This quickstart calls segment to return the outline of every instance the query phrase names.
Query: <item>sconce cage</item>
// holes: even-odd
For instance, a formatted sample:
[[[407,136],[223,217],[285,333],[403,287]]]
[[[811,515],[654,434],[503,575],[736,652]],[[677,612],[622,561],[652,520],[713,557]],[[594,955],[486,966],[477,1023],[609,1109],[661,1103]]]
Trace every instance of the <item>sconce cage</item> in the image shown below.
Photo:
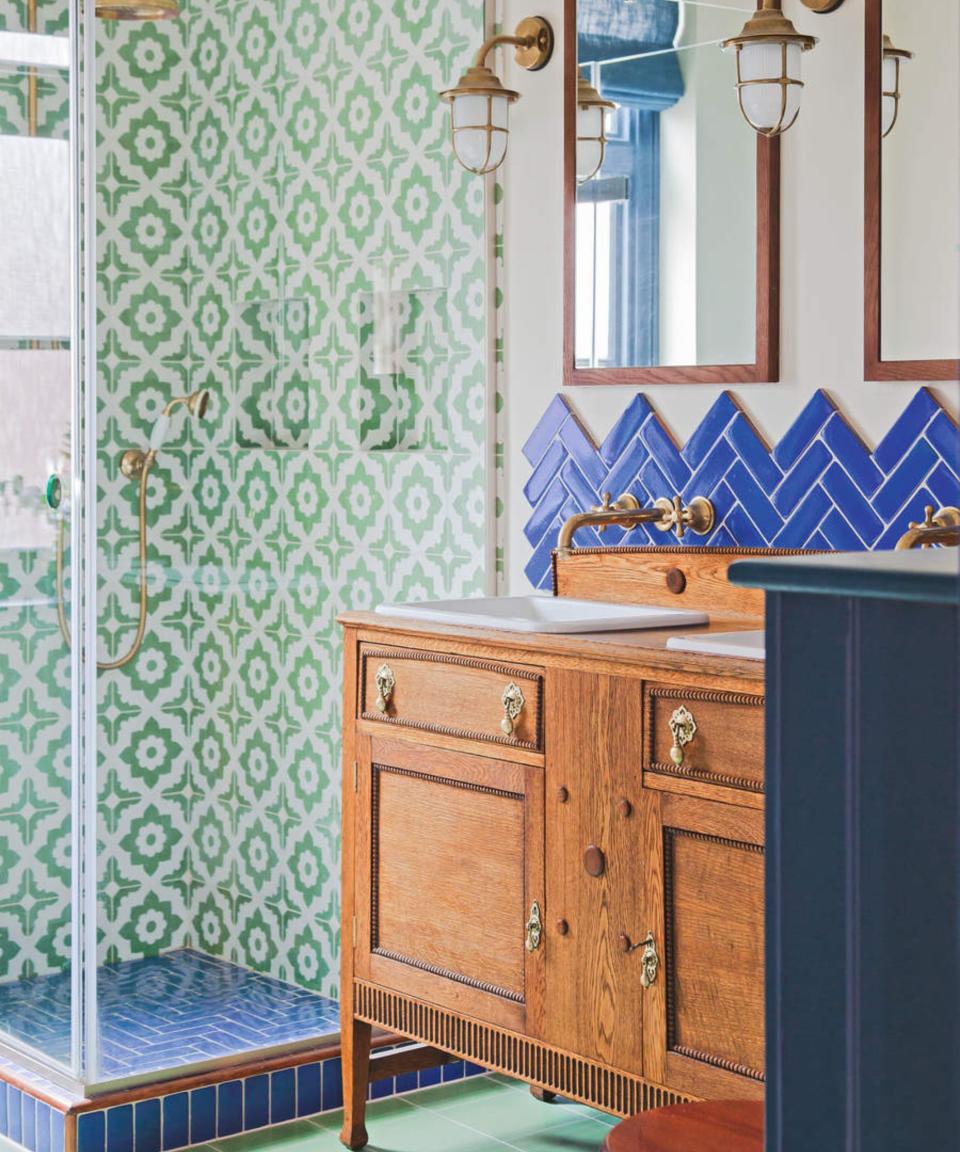
[[[889,136],[897,122],[899,117],[901,94],[901,61],[913,58],[913,52],[895,47],[889,35],[884,34],[882,51],[883,65],[881,72],[881,139]],[[893,108],[887,125],[888,108]]]
[[[789,76],[789,52],[790,44],[783,42],[776,46],[780,51],[780,69],[778,77],[743,78],[743,49],[745,45],[740,44],[736,46],[737,88],[739,108],[744,118],[751,127],[760,134],[766,137],[777,137],[792,127],[799,115],[800,107],[800,94],[804,86],[802,79]],[[744,96],[752,89],[763,85],[780,87],[780,113],[773,126],[762,126],[755,122],[745,106]],[[791,103],[791,88],[796,89],[797,100]]]
[[[741,114],[754,130],[766,137],[778,137],[792,126],[799,115],[803,85],[800,74],[802,54],[816,46],[816,38],[799,32],[782,11],[781,0],[760,0],[760,5],[738,35],[722,42],[722,49],[735,48],[737,73],[736,87]],[[776,89],[780,98],[765,106],[764,95],[774,96],[772,91],[764,92]]]
[[[585,184],[601,170],[605,156],[607,141],[607,113],[619,107],[612,101],[605,99],[589,81],[582,68],[578,68],[577,92],[576,177],[578,184]],[[592,146],[596,162],[581,165],[581,159]],[[584,133],[584,128],[592,127],[596,130]]]

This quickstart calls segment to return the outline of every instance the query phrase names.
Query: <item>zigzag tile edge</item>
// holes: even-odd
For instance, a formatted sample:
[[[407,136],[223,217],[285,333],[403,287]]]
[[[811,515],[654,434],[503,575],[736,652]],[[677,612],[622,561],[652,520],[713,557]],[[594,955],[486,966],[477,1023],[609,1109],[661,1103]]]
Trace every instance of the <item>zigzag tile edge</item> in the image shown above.
[[[776,446],[766,444],[732,393],[723,392],[683,448],[678,446],[645,395],[637,393],[599,446],[579,422],[567,396],[555,396],[522,449],[532,469],[523,490],[532,510],[523,532],[533,551],[524,571],[535,588],[550,587],[550,555],[560,527],[568,516],[598,503],[603,492],[632,492],[646,505],[662,495],[705,495],[714,502],[718,519],[709,537],[684,540],[705,547],[768,546],[808,549],[869,550],[891,548],[911,520],[922,519],[925,505],[960,504],[960,434],[956,423],[929,389],[921,388],[873,451],[868,450],[827,392],[817,391]],[[627,534],[613,527],[601,537],[588,529],[576,539],[581,546],[616,545]],[[640,525],[629,534],[629,544],[664,544],[664,537],[657,530]]]

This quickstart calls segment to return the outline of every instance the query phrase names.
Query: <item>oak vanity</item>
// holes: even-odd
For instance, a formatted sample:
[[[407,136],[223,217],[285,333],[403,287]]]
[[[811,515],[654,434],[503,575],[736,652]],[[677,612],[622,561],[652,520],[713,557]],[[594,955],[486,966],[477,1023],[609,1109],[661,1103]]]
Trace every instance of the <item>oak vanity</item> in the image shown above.
[[[350,612],[345,617],[342,1014],[345,1114],[343,1142],[356,1149],[365,1143],[364,1108],[369,1079],[397,1070],[369,1071],[371,1026],[420,1042],[423,1063],[441,1052],[523,1079],[542,1095],[558,1093],[620,1115],[697,1097],[754,1098],[764,1094],[763,1009],[763,661],[668,650],[672,630],[551,635],[456,627]],[[743,551],[654,548],[573,551],[555,560],[555,588],[560,596],[706,609],[711,622],[688,633],[713,633],[762,627],[763,594],[727,583],[727,568]]]

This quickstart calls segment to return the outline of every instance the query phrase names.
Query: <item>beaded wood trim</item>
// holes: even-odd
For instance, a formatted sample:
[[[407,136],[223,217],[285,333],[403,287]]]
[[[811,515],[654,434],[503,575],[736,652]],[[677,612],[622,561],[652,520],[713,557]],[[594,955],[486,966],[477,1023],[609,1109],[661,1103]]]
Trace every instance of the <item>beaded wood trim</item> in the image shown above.
[[[383,772],[521,802],[525,799],[524,794],[508,790],[375,762],[371,766],[371,835],[370,912],[371,954],[382,957],[516,1003],[524,1003],[524,993],[514,991],[384,948],[379,946],[380,806],[381,794],[380,779]],[[524,830],[523,858],[526,854],[525,834]]]
[[[766,1082],[763,1072],[709,1053],[676,1043],[676,966],[674,962],[673,879],[673,840],[681,836],[701,842],[710,843],[763,855],[764,846],[680,828],[663,827],[663,869],[665,922],[664,955],[663,960],[667,977],[666,1000],[667,1051],[761,1083]]]
[[[459,739],[474,740],[536,752],[543,751],[543,677],[540,672],[522,667],[456,655],[401,648],[377,647],[363,647],[360,668],[360,719],[448,736]],[[529,741],[495,733],[485,733],[427,721],[414,721],[369,710],[367,706],[367,663],[368,659],[388,659],[425,662],[463,667],[513,679],[536,682],[536,740]]]
[[[681,703],[714,703],[727,706],[764,708],[765,698],[761,695],[714,690],[655,685],[648,688],[645,698],[645,710],[643,740],[644,771],[699,782],[729,787],[762,795],[765,791],[764,781],[666,763],[654,760],[654,712],[656,699],[676,700]]]
[[[604,1111],[624,1117],[653,1108],[688,1102],[697,1098],[670,1090],[629,1073],[620,1071],[525,1036],[472,1019],[362,981],[354,981],[355,1018],[430,1045],[462,1058]]]

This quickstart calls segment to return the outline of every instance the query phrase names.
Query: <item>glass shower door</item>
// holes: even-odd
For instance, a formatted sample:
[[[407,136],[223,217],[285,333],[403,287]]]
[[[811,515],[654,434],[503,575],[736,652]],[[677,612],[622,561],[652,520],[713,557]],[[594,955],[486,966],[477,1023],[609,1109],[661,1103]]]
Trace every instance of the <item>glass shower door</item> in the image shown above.
[[[75,363],[77,336],[74,245],[77,193],[74,171],[71,71],[73,33],[67,0],[37,5],[37,0],[0,0],[0,801],[0,1058],[14,1054],[19,1065],[43,1067],[57,1079],[80,1077],[80,1040],[75,1023],[79,984],[75,955],[78,933],[74,913],[78,844],[77,821],[79,658],[71,652],[72,590],[79,587],[72,495],[77,489],[74,451],[80,377]]]

